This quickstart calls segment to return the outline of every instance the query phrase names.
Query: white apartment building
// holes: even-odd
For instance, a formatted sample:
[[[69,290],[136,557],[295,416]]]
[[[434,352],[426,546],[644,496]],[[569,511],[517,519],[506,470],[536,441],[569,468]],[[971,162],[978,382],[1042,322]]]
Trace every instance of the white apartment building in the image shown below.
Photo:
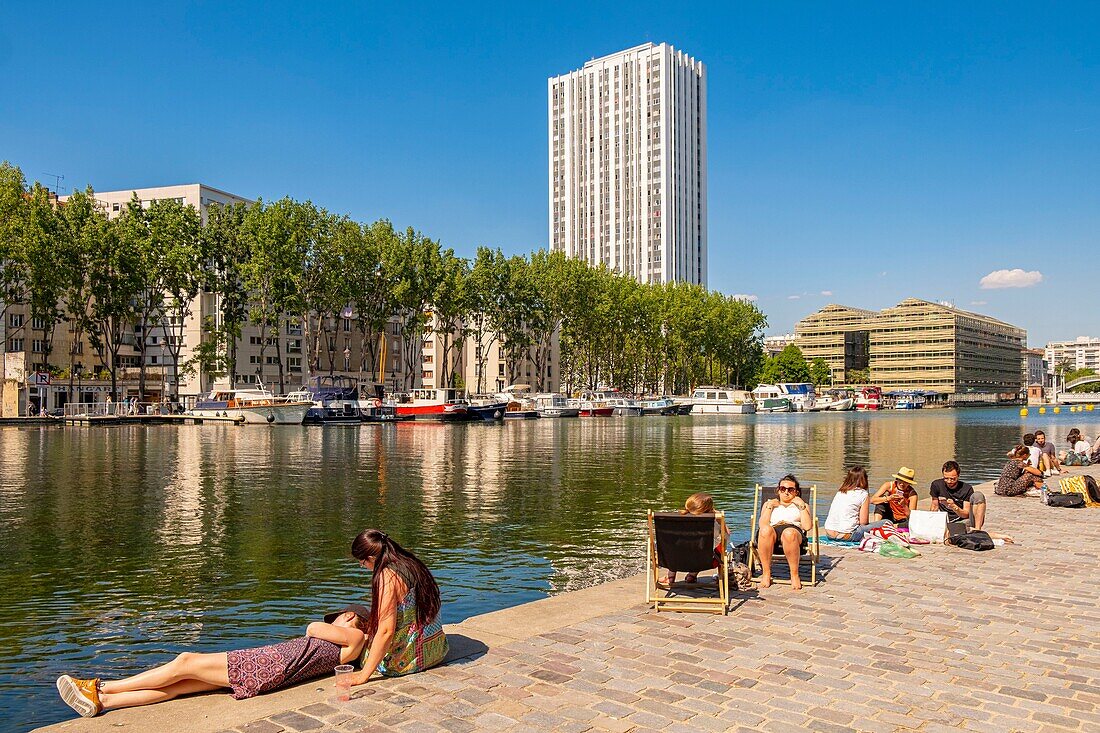
[[[648,43],[589,61],[581,69],[548,79],[549,247],[594,264],[601,264],[646,284],[679,281],[707,285],[707,210],[706,77],[704,64],[667,44]]]
[[[1081,336],[1071,341],[1051,342],[1045,346],[1045,359],[1047,363],[1047,368],[1053,372],[1060,364],[1067,363],[1071,370],[1088,368],[1093,369],[1100,373],[1100,338]]]

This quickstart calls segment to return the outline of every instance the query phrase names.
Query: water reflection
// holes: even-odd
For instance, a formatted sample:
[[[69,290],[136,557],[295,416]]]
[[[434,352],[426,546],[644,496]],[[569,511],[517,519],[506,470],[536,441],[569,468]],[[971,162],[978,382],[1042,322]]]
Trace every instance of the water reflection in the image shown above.
[[[735,536],[746,536],[754,482],[771,485],[788,470],[821,487],[820,514],[848,465],[866,465],[876,486],[903,464],[915,468],[923,494],[944,460],[957,457],[967,480],[993,479],[1025,427],[1012,410],[928,411],[919,413],[778,415],[524,421],[499,425],[416,425],[258,429],[223,426],[74,429],[0,429],[0,729],[18,730],[69,716],[52,693],[52,678],[72,669],[117,676],[163,660],[182,647],[213,651],[292,635],[321,611],[365,594],[368,579],[350,559],[349,541],[360,528],[381,526],[426,560],[442,582],[446,622],[631,573],[642,565],[644,510],[676,508],[694,491],[709,491],[728,513]],[[1044,416],[1026,424],[1060,440],[1072,425],[1095,437],[1100,414]]]

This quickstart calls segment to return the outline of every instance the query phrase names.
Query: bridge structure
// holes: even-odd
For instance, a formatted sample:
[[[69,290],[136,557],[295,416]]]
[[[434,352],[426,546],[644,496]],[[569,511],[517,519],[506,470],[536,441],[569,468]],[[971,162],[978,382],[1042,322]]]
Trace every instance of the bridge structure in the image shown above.
[[[1060,404],[1100,404],[1100,374],[1081,377],[1065,384],[1062,391],[1058,392],[1054,397],[1054,402]],[[1068,390],[1084,385],[1096,385],[1096,391],[1084,392],[1073,392]]]
[[[1095,384],[1100,386],[1100,374],[1093,375],[1090,375],[1078,378],[1064,385],[1064,390],[1068,390],[1075,389],[1076,387],[1088,384]]]

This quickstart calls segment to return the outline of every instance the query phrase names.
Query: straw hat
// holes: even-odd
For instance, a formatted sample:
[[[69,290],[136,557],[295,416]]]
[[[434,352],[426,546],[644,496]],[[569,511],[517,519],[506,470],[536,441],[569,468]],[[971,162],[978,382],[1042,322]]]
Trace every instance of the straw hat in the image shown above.
[[[906,467],[901,467],[893,476],[893,478],[913,486],[915,485],[915,472],[913,469]]]

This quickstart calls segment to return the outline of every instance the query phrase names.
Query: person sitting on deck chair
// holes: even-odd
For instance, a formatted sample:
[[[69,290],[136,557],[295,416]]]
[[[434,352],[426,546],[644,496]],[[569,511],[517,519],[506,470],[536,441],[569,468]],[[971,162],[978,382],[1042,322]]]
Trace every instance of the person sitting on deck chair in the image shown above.
[[[688,497],[685,503],[685,508],[679,513],[695,515],[709,514],[714,512],[713,498],[708,493],[698,492]],[[721,536],[717,536],[724,531],[727,537],[729,531],[724,529],[724,520],[721,528],[716,527],[716,536],[715,540],[718,545],[715,549],[716,557],[721,553]],[[669,568],[668,575],[663,581],[670,586],[676,582],[677,571]],[[689,572],[684,579],[684,583],[695,583],[697,579],[697,573]],[[715,567],[719,566],[716,559]]]
[[[798,571],[799,559],[807,544],[807,532],[814,526],[807,503],[801,499],[801,488],[796,477],[789,473],[780,480],[776,489],[776,498],[765,502],[760,513],[757,543],[762,572],[760,588],[770,587],[772,583],[771,572],[772,552],[781,552],[786,557],[790,571],[792,590],[800,590],[802,586]]]

